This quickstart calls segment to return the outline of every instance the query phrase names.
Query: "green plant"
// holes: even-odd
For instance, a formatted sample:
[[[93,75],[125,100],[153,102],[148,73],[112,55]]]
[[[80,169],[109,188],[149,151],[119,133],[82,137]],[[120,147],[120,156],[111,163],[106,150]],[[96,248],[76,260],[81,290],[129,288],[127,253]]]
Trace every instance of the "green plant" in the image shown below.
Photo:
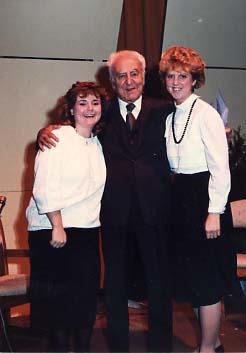
[[[232,199],[239,199],[246,198],[246,136],[242,133],[241,126],[237,127],[239,128],[233,129],[229,137],[229,156],[232,181],[231,195]]]
[[[244,134],[242,134],[241,130],[241,126],[240,126],[236,129],[232,130],[232,133],[230,139],[229,146],[229,150],[230,164],[231,170],[240,169],[245,169],[246,167],[246,138]]]

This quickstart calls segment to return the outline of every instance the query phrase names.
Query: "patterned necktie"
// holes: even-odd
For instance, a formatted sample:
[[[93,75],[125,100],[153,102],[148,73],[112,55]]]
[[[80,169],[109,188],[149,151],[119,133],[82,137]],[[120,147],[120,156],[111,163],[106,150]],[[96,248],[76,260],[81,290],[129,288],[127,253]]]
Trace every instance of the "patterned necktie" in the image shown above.
[[[132,131],[135,121],[135,118],[133,114],[132,115],[132,111],[135,107],[135,104],[131,103],[130,103],[126,105],[127,112],[126,119],[126,124],[130,132]]]

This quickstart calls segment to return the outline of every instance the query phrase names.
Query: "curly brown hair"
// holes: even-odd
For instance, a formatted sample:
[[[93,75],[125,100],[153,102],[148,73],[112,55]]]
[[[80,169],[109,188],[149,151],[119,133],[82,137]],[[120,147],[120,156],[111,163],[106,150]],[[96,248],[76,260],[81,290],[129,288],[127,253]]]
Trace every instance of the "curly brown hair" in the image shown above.
[[[71,113],[71,111],[74,107],[76,100],[78,96],[86,97],[90,94],[95,95],[98,99],[99,97],[101,102],[102,108],[102,114],[105,109],[106,100],[106,96],[104,88],[96,82],[88,81],[76,81],[66,93],[65,95],[59,98],[54,108],[50,110],[48,114],[53,121],[53,122],[60,123],[64,125],[70,125],[75,126],[75,122],[74,117]]]
[[[179,46],[172,46],[162,53],[160,62],[159,63],[160,74],[164,78],[168,70],[178,69],[182,68],[185,71],[191,73],[193,80],[197,80],[195,85],[194,88],[199,88],[205,84],[205,72],[204,74],[205,66],[205,62],[197,51],[192,48],[190,48]]]

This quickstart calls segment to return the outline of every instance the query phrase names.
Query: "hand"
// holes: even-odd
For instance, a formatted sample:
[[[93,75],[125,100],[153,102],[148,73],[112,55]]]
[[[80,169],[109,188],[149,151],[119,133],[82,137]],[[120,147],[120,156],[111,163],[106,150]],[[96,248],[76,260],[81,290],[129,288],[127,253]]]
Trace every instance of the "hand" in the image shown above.
[[[59,138],[51,132],[53,131],[51,130],[57,129],[61,127],[61,125],[48,125],[48,126],[40,130],[38,134],[37,140],[39,147],[43,152],[45,147],[51,148],[56,146],[56,142],[59,142]]]
[[[63,227],[61,226],[55,226],[57,227],[53,227],[52,232],[52,239],[50,242],[51,246],[55,248],[60,248],[64,246],[66,244],[67,240],[67,236],[65,231]]]
[[[205,222],[205,228],[207,239],[211,239],[219,237],[221,233],[220,226],[220,214],[213,213],[209,213]]]

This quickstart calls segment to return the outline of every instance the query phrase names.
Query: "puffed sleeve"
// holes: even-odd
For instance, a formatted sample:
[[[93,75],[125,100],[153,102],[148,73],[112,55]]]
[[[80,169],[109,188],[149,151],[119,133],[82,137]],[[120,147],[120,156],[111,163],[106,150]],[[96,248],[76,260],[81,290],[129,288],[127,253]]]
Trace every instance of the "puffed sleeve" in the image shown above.
[[[33,196],[37,206],[39,213],[42,214],[62,209],[62,190],[61,186],[62,178],[62,154],[64,150],[64,140],[62,137],[59,142],[56,146],[50,149],[46,148],[44,152],[40,151],[37,154],[35,161],[35,165],[34,169],[35,173],[35,177],[33,191]],[[57,136],[60,135],[53,131]]]
[[[208,169],[210,173],[209,186],[209,204],[208,213],[223,213],[226,205],[231,184],[229,161],[228,146],[223,122],[220,116],[214,108],[207,104],[207,108],[203,110],[200,122],[201,135],[205,148],[205,152]]]

